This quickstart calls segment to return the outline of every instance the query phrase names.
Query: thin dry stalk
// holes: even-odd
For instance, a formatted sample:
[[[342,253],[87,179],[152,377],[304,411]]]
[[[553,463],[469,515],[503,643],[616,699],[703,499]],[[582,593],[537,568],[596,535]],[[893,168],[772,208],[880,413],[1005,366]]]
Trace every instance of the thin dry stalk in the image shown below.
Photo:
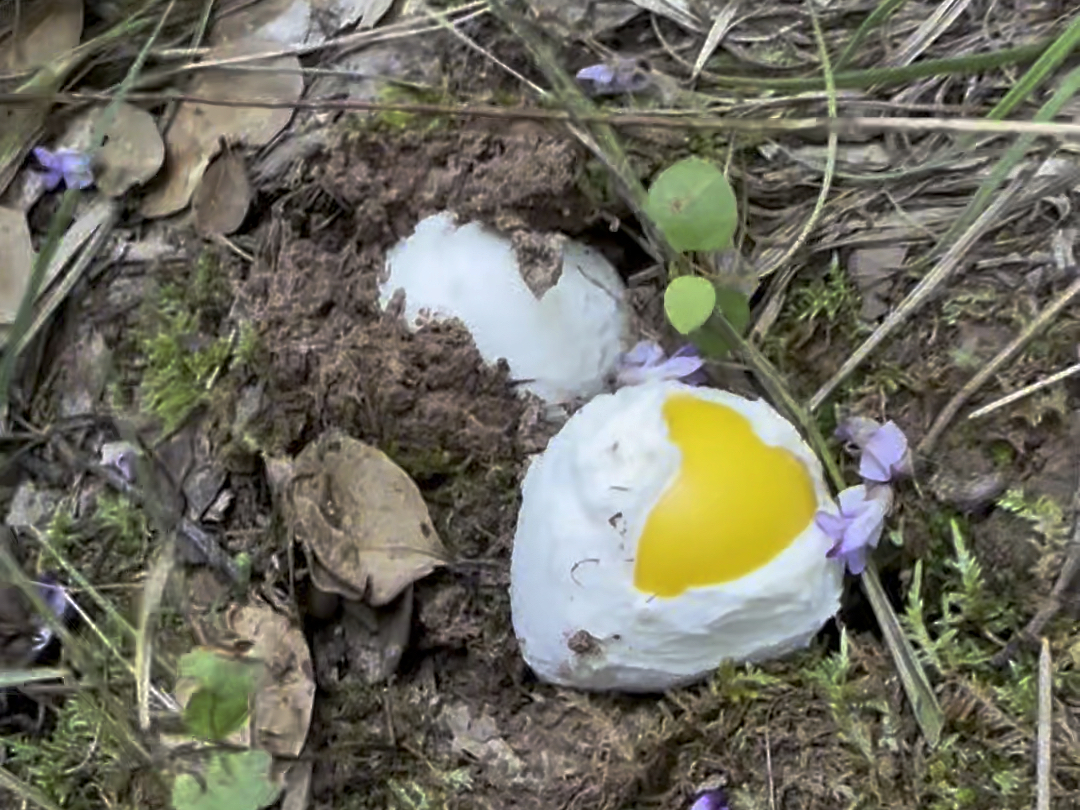
[[[996,198],[991,206],[984,211],[972,225],[951,247],[941,260],[919,283],[897,308],[892,311],[885,320],[864,343],[857,348],[843,365],[813,396],[809,404],[810,411],[816,410],[825,400],[884,340],[890,336],[931,298],[934,293],[957,271],[963,258],[975,243],[998,224],[999,217],[1013,199],[1023,191],[1027,184],[1028,177],[1026,172]]]
[[[1050,810],[1051,790],[1052,693],[1052,672],[1049,640],[1042,638],[1039,662],[1038,697],[1038,718],[1036,770],[1037,774],[1036,791],[1036,810]]]
[[[927,19],[926,19],[896,53],[884,61],[884,64],[896,67],[908,65],[924,53],[927,48],[946,31],[967,8],[970,4],[970,0],[944,0]]]
[[[967,416],[968,420],[979,419],[1008,405],[1025,398],[1041,390],[1064,380],[1080,372],[1080,363],[1073,365],[1037,382],[1009,394],[974,411]]]

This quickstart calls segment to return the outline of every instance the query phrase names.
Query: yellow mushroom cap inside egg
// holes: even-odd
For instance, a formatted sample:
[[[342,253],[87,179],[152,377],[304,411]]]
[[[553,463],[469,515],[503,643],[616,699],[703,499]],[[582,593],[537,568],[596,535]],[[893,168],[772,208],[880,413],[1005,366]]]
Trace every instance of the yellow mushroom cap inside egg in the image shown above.
[[[813,482],[804,462],[786,448],[766,445],[746,417],[729,406],[683,394],[670,396],[662,407],[670,440],[680,449],[682,460],[676,477],[650,512],[638,544],[633,584],[641,591],[663,597],[677,596],[688,588],[732,581],[762,567],[787,548],[811,521],[819,503]]]
[[[595,397],[569,419],[526,472],[512,555],[510,584],[512,620],[524,659],[542,680],[584,689],[654,692],[701,680],[725,660],[763,660],[806,646],[839,606],[844,566],[826,555],[832,543],[813,521],[817,509],[836,511],[818,461],[794,427],[767,404],[715,389],[695,388],[673,381],[655,381]]]

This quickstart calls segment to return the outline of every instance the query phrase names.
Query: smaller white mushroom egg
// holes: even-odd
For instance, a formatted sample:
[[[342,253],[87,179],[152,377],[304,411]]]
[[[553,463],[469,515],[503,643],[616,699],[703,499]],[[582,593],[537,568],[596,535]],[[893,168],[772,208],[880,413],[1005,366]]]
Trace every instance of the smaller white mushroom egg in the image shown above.
[[[512,558],[511,589],[513,624],[525,660],[542,680],[590,690],[659,691],[700,680],[726,660],[761,660],[805,646],[839,607],[844,566],[826,556],[832,543],[814,524],[817,509],[835,511],[818,460],[792,425],[767,404],[717,390],[660,380],[595,397],[571,418],[526,472]]]

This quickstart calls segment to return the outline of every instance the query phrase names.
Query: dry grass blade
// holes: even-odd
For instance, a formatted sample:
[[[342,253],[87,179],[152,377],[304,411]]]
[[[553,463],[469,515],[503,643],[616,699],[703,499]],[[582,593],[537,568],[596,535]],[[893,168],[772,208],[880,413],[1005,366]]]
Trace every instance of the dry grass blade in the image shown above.
[[[65,298],[107,239],[118,216],[119,210],[115,202],[103,198],[95,201],[88,207],[63,236],[51,261],[46,269],[42,289],[48,289],[80,249],[87,243],[76,262],[56,287],[48,291],[38,300],[30,326],[14,343],[16,355],[21,353]],[[6,349],[10,344],[9,335],[0,335],[0,349]]]
[[[1043,389],[1076,375],[1080,370],[1080,364],[1075,364],[1039,381],[998,399],[970,413],[966,419],[971,420],[979,419],[1001,408],[1025,398]]]
[[[836,69],[841,69],[847,65],[858,52],[861,45],[874,29],[881,25],[907,1],[905,0],[881,0],[856,31],[836,61]]]
[[[944,714],[927,676],[890,603],[882,585],[875,565],[871,561],[859,579],[873,609],[905,691],[912,706],[912,710],[928,745],[932,750],[939,744],[944,725]]]
[[[999,217],[1012,199],[1023,191],[1027,181],[1026,175],[1017,180],[1004,192],[993,203],[952,247],[931,272],[927,274],[897,308],[891,311],[885,320],[851,355],[840,368],[811,398],[809,408],[815,411],[849,375],[887,338],[901,325],[907,321],[958,269],[963,258],[971,247],[983,236],[998,224]]]
[[[1026,175],[1019,178],[1004,192],[1000,192],[989,208],[985,207],[1009,174],[1024,158],[1035,136],[1024,135],[1008,150],[969,202],[963,213],[936,245],[949,248],[937,265],[925,276],[908,296],[842,366],[813,396],[809,407],[815,409],[865,360],[867,356],[927,301],[936,289],[955,272],[960,260],[976,241],[997,224],[998,216],[1009,202],[1027,183]],[[1040,109],[1035,117],[1037,122],[1050,121],[1080,89],[1080,69],[1075,69],[1067,75],[1053,95]]]
[[[770,288],[768,297],[751,331],[751,339],[761,339],[780,314],[787,288],[798,270],[798,266],[790,261],[801,250],[818,224],[831,190],[837,162],[838,138],[836,132],[829,132],[827,144],[826,163],[818,196],[811,214],[794,240],[779,258],[775,260],[775,265],[783,268],[777,282]],[[819,20],[813,9],[812,3],[808,3],[816,39],[826,79],[829,118],[834,120],[838,118],[836,91],[832,70]]]
[[[28,803],[44,810],[60,810],[59,806],[54,803],[43,793],[37,788],[21,780],[0,764],[0,786],[22,798],[24,803]]]
[[[1052,705],[1052,666],[1049,640],[1042,638],[1040,647],[1038,689],[1038,711],[1036,773],[1036,810],[1051,810],[1051,781]]]
[[[151,720],[149,698],[150,694],[151,668],[153,657],[153,638],[167,583],[175,563],[175,535],[170,532],[166,537],[164,544],[156,557],[147,577],[140,606],[138,631],[136,637],[135,662],[139,728],[143,731],[149,731]]]
[[[1077,15],[1060,37],[1051,43],[1031,67],[994,107],[986,116],[990,119],[1002,119],[1029,97],[1033,90],[1053,76],[1056,69],[1080,44],[1080,15]]]
[[[704,43],[695,61],[691,74],[691,81],[695,80],[701,72],[705,64],[715,51],[726,34],[730,29],[739,10],[741,0],[732,0],[717,13]]]
[[[942,0],[942,2],[897,51],[884,62],[892,66],[906,66],[916,59],[938,38],[943,34],[970,5],[971,0]]]

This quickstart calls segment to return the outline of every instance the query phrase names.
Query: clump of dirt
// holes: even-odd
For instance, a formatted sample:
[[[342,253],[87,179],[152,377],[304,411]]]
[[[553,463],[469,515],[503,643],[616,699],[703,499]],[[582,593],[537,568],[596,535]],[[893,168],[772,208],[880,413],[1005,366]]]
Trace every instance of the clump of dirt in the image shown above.
[[[295,452],[321,431],[334,426],[385,451],[419,482],[441,537],[460,563],[418,584],[413,646],[396,681],[385,689],[347,680],[319,700],[309,749],[317,759],[315,806],[384,808],[403,794],[434,807],[618,808],[641,791],[669,788],[671,757],[657,744],[664,719],[655,702],[596,698],[525,685],[528,679],[509,621],[509,556],[518,505],[518,484],[527,452],[536,448],[536,406],[518,394],[505,368],[484,365],[466,330],[459,324],[432,324],[412,334],[393,310],[382,312],[377,293],[387,251],[427,215],[446,209],[507,231],[538,263],[550,260],[536,240],[553,231],[576,234],[590,227],[591,207],[577,188],[584,155],[572,142],[535,128],[494,131],[490,128],[423,133],[353,132],[310,170],[311,182],[276,203],[254,266],[233,268],[237,315],[259,325],[265,362],[259,372],[264,405],[253,426],[271,452]]]

